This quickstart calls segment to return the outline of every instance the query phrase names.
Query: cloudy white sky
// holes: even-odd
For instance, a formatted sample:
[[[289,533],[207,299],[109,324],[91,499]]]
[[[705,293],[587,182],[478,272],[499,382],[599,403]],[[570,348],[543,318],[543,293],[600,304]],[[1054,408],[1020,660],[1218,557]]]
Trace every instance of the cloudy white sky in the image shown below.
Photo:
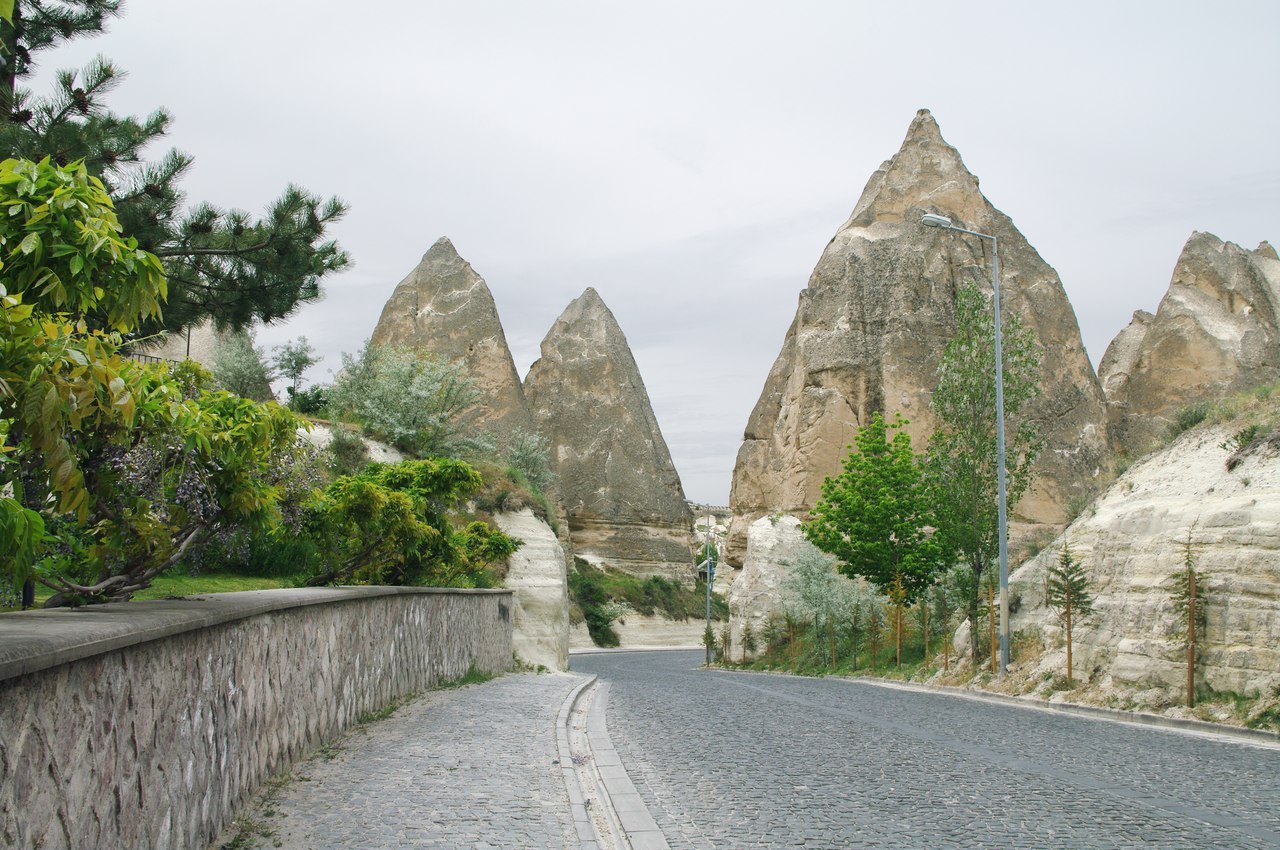
[[[268,346],[305,334],[326,358],[309,377],[320,382],[370,335],[385,300],[435,239],[445,234],[490,284],[519,370],[526,373],[552,320],[587,286],[596,286],[627,334],[689,498],[724,505],[741,434],[814,264],[876,167],[896,151],[917,108],[928,106],[996,206],[1006,212],[1063,279],[1094,363],[1135,309],[1155,310],[1184,241],[1196,229],[1248,246],[1280,238],[1280,3],[1266,2],[903,2],[511,0],[362,0],[129,0],[108,34],[44,56],[42,70],[74,66],[101,52],[131,74],[108,103],[119,112],[145,113],[162,104],[177,116],[170,142],[197,158],[187,189],[194,199],[259,211],[290,182],[349,201],[352,209],[335,234],[355,260],[354,268],[325,282],[326,298],[258,336]]]

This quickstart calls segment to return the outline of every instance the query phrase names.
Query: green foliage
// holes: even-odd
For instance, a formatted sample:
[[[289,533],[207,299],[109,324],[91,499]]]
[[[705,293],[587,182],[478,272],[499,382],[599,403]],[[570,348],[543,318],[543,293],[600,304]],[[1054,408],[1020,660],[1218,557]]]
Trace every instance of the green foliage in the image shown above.
[[[1069,687],[1072,679],[1072,634],[1074,626],[1093,613],[1093,598],[1089,588],[1088,576],[1080,560],[1073,556],[1068,545],[1064,541],[1059,561],[1047,570],[1045,586],[1045,604],[1055,611],[1065,630],[1067,649],[1067,682]]]
[[[408,453],[421,457],[465,457],[487,454],[492,446],[483,436],[470,429],[465,414],[473,408],[480,397],[459,364],[444,364],[424,353],[391,346],[373,346],[367,341],[357,356],[343,354],[343,367],[331,391],[331,409],[337,415],[359,423],[370,434]]]
[[[702,619],[705,615],[705,584],[699,589],[692,589],[672,580],[659,576],[639,577],[610,566],[597,567],[577,557],[568,573],[570,603],[580,610],[594,641],[600,646],[616,646],[617,635],[612,628],[612,623],[627,612],[634,611],[647,616],[659,614],[673,620]],[[712,619],[728,620],[728,605],[721,596],[712,593]]]
[[[301,379],[306,370],[321,361],[305,336],[300,336],[296,341],[292,340],[272,348],[274,353],[271,363],[277,373],[290,380],[289,393],[291,399],[296,397]]]
[[[1072,554],[1069,546],[1064,542],[1058,562],[1048,568],[1045,584],[1045,604],[1055,612],[1059,619],[1065,623],[1069,616],[1077,621],[1090,615],[1093,611],[1093,598],[1089,588],[1088,575],[1079,559]]]
[[[754,657],[759,648],[757,638],[750,622],[746,622],[743,627],[742,640],[742,644],[744,655],[744,660],[748,660]]]
[[[315,385],[306,389],[296,390],[292,387],[287,387],[288,399],[287,406],[299,414],[317,416],[327,413],[330,405],[332,388],[327,385]]]
[[[904,603],[914,601],[931,582],[945,554],[938,538],[926,529],[939,523],[921,463],[912,450],[904,421],[899,417],[889,426],[878,411],[855,437],[854,448],[845,460],[842,473],[823,482],[821,497],[803,527],[805,537],[818,548],[839,558],[841,570],[851,576],[862,576],[883,589],[896,586],[902,591]]]
[[[1203,577],[1198,575],[1195,566],[1195,552],[1190,529],[1183,544],[1183,567],[1168,578],[1170,588],[1169,592],[1176,618],[1175,635],[1181,640],[1189,642],[1194,622],[1197,643],[1203,639],[1204,631],[1207,626],[1206,601],[1206,589]]]
[[[1213,410],[1213,405],[1209,402],[1199,402],[1180,409],[1169,424],[1168,429],[1170,438],[1174,438],[1204,422],[1209,417]]]
[[[274,400],[269,383],[276,377],[266,362],[264,351],[254,345],[254,335],[247,331],[231,332],[218,340],[213,356],[212,371],[217,384],[229,392],[256,401]]]
[[[974,623],[977,619],[979,580],[997,558],[999,545],[997,500],[997,423],[994,344],[994,320],[986,297],[973,285],[966,285],[956,293],[956,334],[948,345],[938,367],[938,382],[930,403],[939,423],[930,441],[926,459],[937,509],[937,536],[946,551],[955,553],[973,574],[963,606]],[[1012,510],[1032,482],[1032,467],[1042,448],[1037,427],[1023,412],[1039,392],[1039,354],[1032,335],[1015,314],[1002,317],[1003,384],[1006,427],[1007,504]],[[973,648],[978,651],[977,629],[973,631]]]
[[[125,598],[144,587],[212,529],[227,523],[268,524],[277,516],[277,493],[271,481],[273,461],[293,444],[298,421],[286,411],[203,389],[204,375],[196,368],[169,371],[136,364],[120,355],[121,335],[159,312],[167,286],[158,260],[124,235],[103,185],[78,164],[58,168],[47,159],[38,163],[8,160],[0,164],[0,409],[0,492],[5,492],[0,550],[10,553],[2,567],[16,581],[32,574],[58,592],[49,604]],[[36,513],[46,533],[38,539]]]
[[[364,468],[369,461],[369,451],[360,433],[335,424],[331,429],[331,440],[328,447],[331,458],[330,468],[338,475],[352,475]]]
[[[98,58],[80,71],[60,71],[48,96],[38,97],[16,85],[31,73],[36,55],[70,39],[102,32],[105,20],[118,14],[120,4],[111,0],[20,0],[15,5],[15,26],[0,26],[2,52],[17,59],[0,78],[0,150],[37,162],[47,155],[58,164],[81,162],[111,193],[125,233],[162,262],[171,292],[163,318],[158,312],[147,314],[144,330],[180,329],[210,318],[220,327],[244,328],[256,321],[270,322],[319,297],[319,279],[349,263],[344,251],[325,238],[327,229],[347,211],[339,199],[322,200],[293,185],[259,219],[239,210],[223,210],[204,203],[184,209],[184,197],[178,185],[192,164],[190,156],[172,149],[152,163],[143,158],[143,148],[169,130],[172,117],[161,108],[144,118],[115,115],[103,106],[103,100],[125,75],[108,61]]]
[[[555,477],[551,470],[549,459],[549,445],[545,439],[537,434],[518,429],[507,438],[506,444],[501,453],[504,460],[513,468],[519,471],[533,488],[540,493],[544,493],[555,482]]]
[[[456,531],[447,516],[480,487],[480,476],[471,466],[456,460],[435,458],[388,464],[371,464],[355,475],[340,476],[315,497],[307,507],[303,523],[306,533],[316,541],[323,560],[308,586],[342,582],[474,587],[493,584],[488,567],[512,554],[520,543],[479,522]]]

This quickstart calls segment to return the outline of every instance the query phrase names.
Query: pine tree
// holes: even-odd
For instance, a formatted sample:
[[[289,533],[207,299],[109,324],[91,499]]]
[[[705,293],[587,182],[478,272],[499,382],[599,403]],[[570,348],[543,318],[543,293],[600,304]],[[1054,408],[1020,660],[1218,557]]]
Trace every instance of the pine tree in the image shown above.
[[[1187,653],[1187,707],[1194,707],[1194,685],[1195,669],[1199,646],[1198,641],[1202,639],[1207,625],[1205,605],[1205,586],[1195,567],[1195,555],[1191,531],[1189,528],[1183,546],[1183,568],[1170,577],[1172,585],[1170,594],[1177,619],[1176,635],[1185,641]]]
[[[1067,683],[1069,688],[1072,680],[1072,625],[1093,612],[1093,599],[1088,587],[1088,577],[1080,561],[1073,556],[1068,545],[1064,542],[1059,560],[1056,565],[1049,568],[1046,578],[1045,604],[1055,611],[1062,622],[1065,630],[1067,657]]]
[[[59,165],[79,160],[107,186],[125,233],[161,259],[168,282],[168,299],[162,315],[137,330],[143,336],[164,328],[173,332],[211,319],[217,327],[238,329],[279,319],[320,296],[319,279],[348,265],[348,257],[334,241],[325,239],[328,228],[346,213],[346,205],[337,198],[322,199],[292,185],[258,219],[243,211],[221,209],[205,203],[188,205],[178,184],[193,164],[191,156],[173,149],[150,161],[143,149],[166,133],[173,119],[162,107],[144,118],[113,114],[102,101],[124,78],[123,71],[100,57],[79,71],[59,71],[52,93],[39,97],[19,86],[33,72],[37,55],[69,40],[99,34],[120,11],[120,0],[16,0],[11,21],[0,23],[0,149],[7,155],[39,161],[47,156]]]

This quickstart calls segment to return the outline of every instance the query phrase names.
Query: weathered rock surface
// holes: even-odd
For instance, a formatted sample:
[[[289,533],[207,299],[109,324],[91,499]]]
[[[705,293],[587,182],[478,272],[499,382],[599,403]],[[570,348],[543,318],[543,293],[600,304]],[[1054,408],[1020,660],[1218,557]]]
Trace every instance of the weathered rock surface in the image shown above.
[[[516,429],[533,431],[521,384],[492,295],[484,279],[458,254],[449,239],[441,238],[429,249],[415,269],[395,289],[385,306],[371,338],[372,345],[392,345],[425,351],[446,362],[462,362],[481,397],[473,414],[475,427],[491,430],[499,440]]]
[[[1046,444],[1033,491],[1016,506],[1015,518],[1023,523],[1061,525],[1068,516],[1068,504],[1087,495],[1106,460],[1105,405],[1102,392],[1081,341],[1077,321],[1056,273],[1018,231],[1011,220],[988,202],[957,151],[944,140],[933,117],[923,109],[912,123],[900,151],[872,176],[852,213],[828,245],[800,296],[797,313],[746,427],[733,478],[731,504],[736,516],[726,555],[734,564],[741,561],[747,526],[757,517],[776,510],[803,516],[816,501],[823,478],[837,471],[855,432],[876,411],[899,412],[909,420],[913,443],[922,449],[935,424],[929,405],[939,359],[954,331],[955,292],[970,282],[991,293],[990,253],[986,241],[919,225],[924,212],[941,213],[962,226],[999,237],[1003,311],[1020,316],[1043,350],[1040,396],[1031,415],[1042,422]]]
[[[549,442],[552,465],[558,479],[575,555],[594,563],[605,562],[634,573],[689,577],[691,516],[678,475],[653,412],[643,381],[621,328],[595,290],[588,288],[555,322],[541,344],[541,355],[525,379],[524,390],[536,427]]]
[[[633,649],[647,648],[702,647],[705,620],[694,618],[683,620],[672,620],[660,615],[644,615],[632,612],[611,625],[619,638],[619,647]],[[570,635],[570,648],[576,650],[599,649],[592,640],[584,622],[572,627]],[[723,625],[722,621],[713,621],[713,628],[717,630]]]
[[[495,514],[494,521],[500,530],[524,543],[509,559],[505,586],[514,591],[513,632],[513,650],[520,661],[530,666],[542,665],[553,671],[568,670],[569,616],[565,553],[551,527],[526,508],[514,513]]]
[[[1220,447],[1238,425],[1195,429],[1126,471],[1061,538],[1013,574],[1010,589],[1023,600],[1010,626],[1015,631],[1032,626],[1043,628],[1056,646],[1060,630],[1051,612],[1042,605],[1044,571],[1060,557],[1063,539],[1086,567],[1095,601],[1096,615],[1072,629],[1075,675],[1101,683],[1108,677],[1123,685],[1186,687],[1185,645],[1175,638],[1175,616],[1169,594],[1169,577],[1183,566],[1185,541],[1190,530],[1196,568],[1207,585],[1207,629],[1201,636],[1203,681],[1216,689],[1245,693],[1280,685],[1280,457],[1276,443],[1260,446],[1229,472],[1224,466],[1229,453]],[[1042,657],[1040,665],[1060,675],[1066,669],[1061,648]]]
[[[744,627],[749,623],[759,642],[770,614],[783,612],[786,602],[782,588],[791,573],[791,565],[808,545],[801,532],[799,519],[789,515],[762,517],[752,522],[748,529],[746,549],[742,567],[737,573],[727,596],[730,613],[731,637],[736,656],[740,657]]]
[[[1175,267],[1171,283],[1155,315],[1137,312],[1132,323],[1115,338],[1100,363],[1099,375],[1108,397],[1111,438],[1118,449],[1136,457],[1160,444],[1180,409],[1196,403],[1216,400],[1280,379],[1280,262],[1268,242],[1251,251],[1207,233],[1194,233],[1185,245]]]

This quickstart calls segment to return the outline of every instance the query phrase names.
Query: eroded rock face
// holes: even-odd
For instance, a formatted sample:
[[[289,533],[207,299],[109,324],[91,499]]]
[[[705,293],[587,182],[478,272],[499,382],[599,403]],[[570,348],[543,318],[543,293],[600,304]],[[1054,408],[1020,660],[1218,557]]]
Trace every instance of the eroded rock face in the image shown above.
[[[1044,572],[1059,558],[1064,539],[1087,570],[1096,614],[1072,628],[1075,675],[1098,684],[1110,678],[1126,685],[1186,687],[1185,644],[1175,637],[1175,618],[1169,593],[1171,575],[1183,567],[1185,542],[1190,531],[1197,571],[1207,587],[1207,628],[1201,634],[1202,681],[1216,689],[1246,693],[1280,684],[1280,444],[1260,445],[1229,472],[1224,465],[1229,453],[1221,447],[1235,425],[1191,430],[1169,446],[1129,468],[1061,538],[1011,575],[1011,591],[1022,599],[1011,625],[1013,632],[1031,626],[1042,628],[1056,648],[1062,632],[1052,612],[1042,605]],[[1041,666],[1059,675],[1065,667],[1065,649],[1058,648],[1041,659]]]
[[[530,666],[542,665],[553,671],[568,670],[569,616],[565,553],[551,527],[526,508],[514,513],[495,514],[494,523],[506,534],[524,542],[509,559],[505,586],[514,591],[512,650],[520,661]]]
[[[458,254],[449,239],[441,238],[429,249],[415,269],[397,287],[385,305],[371,339],[372,345],[392,345],[425,351],[446,362],[462,362],[482,399],[473,413],[475,427],[492,430],[499,441],[516,429],[532,432],[533,428],[520,382],[492,296],[483,278]]]
[[[595,563],[605,562],[638,574],[661,574],[686,579],[691,572],[689,540],[692,520],[678,475],[654,415],[645,387],[622,330],[595,290],[588,288],[555,322],[541,344],[541,355],[526,377],[524,389],[536,427],[549,443],[553,468],[559,479],[559,492],[565,507],[575,555]]]
[[[1083,500],[1107,459],[1104,394],[1084,350],[1075,316],[1056,273],[1018,231],[1011,220],[988,202],[956,150],[944,141],[932,116],[923,109],[914,120],[899,152],[872,176],[850,217],[829,243],[800,296],[796,316],[749,420],[735,466],[730,505],[736,514],[725,555],[733,564],[741,563],[748,525],[757,517],[777,510],[803,517],[817,499],[823,477],[837,472],[857,429],[876,411],[899,412],[909,420],[914,445],[922,450],[935,425],[929,402],[939,360],[954,331],[956,291],[970,282],[991,293],[991,253],[985,240],[921,226],[921,215],[930,212],[949,216],[957,225],[999,237],[1003,311],[1019,315],[1045,353],[1041,362],[1042,396],[1033,404],[1032,415],[1041,421],[1046,444],[1033,491],[1016,506],[1014,517],[1022,526],[1065,523],[1070,502]]]
[[[1268,242],[1251,251],[1207,233],[1194,233],[1186,243],[1175,267],[1170,286],[1155,315],[1139,312],[1111,344],[1100,364],[1099,375],[1108,395],[1111,436],[1117,448],[1135,458],[1161,443],[1180,410],[1192,404],[1216,400],[1280,379],[1280,262]]]
[[[727,597],[730,613],[730,625],[735,657],[740,657],[744,627],[749,623],[758,641],[765,632],[765,625],[771,614],[782,612],[786,603],[783,586],[791,574],[791,566],[809,545],[801,533],[799,520],[789,515],[775,515],[758,518],[748,527],[746,548],[742,568],[737,573]]]

